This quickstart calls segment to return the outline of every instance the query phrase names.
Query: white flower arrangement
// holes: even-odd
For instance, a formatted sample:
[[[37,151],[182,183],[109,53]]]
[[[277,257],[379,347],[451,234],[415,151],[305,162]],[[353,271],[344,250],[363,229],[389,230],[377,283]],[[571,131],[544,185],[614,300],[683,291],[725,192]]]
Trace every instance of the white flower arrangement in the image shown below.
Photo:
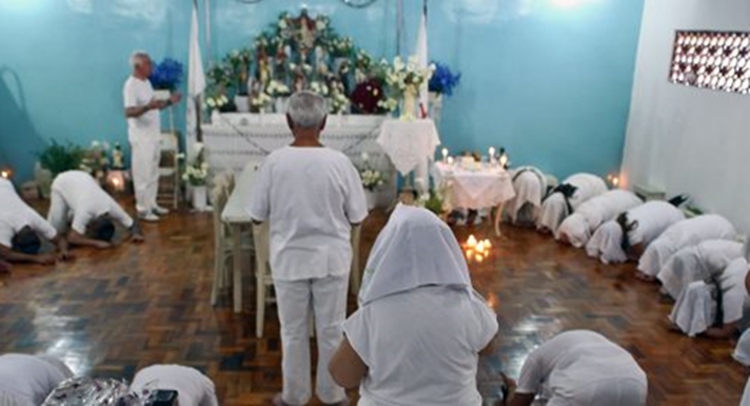
[[[184,173],[182,175],[182,180],[193,186],[205,186],[209,173],[210,168],[208,163],[204,161],[204,143],[196,143],[193,148],[196,154],[194,162],[186,166]]]
[[[277,80],[273,80],[269,82],[269,83],[266,89],[267,94],[272,97],[286,97],[290,95],[291,91],[289,87],[285,84]]]
[[[394,58],[393,64],[386,69],[386,83],[390,86],[393,93],[400,95],[407,91],[408,86],[414,91],[429,81],[435,68],[434,65],[430,65],[428,68],[424,69],[419,66],[418,59],[413,56],[408,59],[406,63],[398,56]]]
[[[208,97],[205,102],[205,106],[210,109],[212,110],[214,109],[218,109],[225,105],[229,102],[228,98],[224,95],[223,94],[212,97]]]
[[[331,45],[333,49],[334,55],[340,57],[347,56],[351,54],[354,48],[353,40],[348,37],[340,37],[333,40]]]
[[[397,99],[391,97],[379,100],[377,105],[382,109],[387,112],[391,112],[395,111],[398,106],[399,103]]]
[[[346,112],[350,104],[350,100],[343,94],[339,92],[334,92],[330,99],[332,113],[337,114],[341,114]]]
[[[267,93],[263,92],[262,92],[252,97],[251,101],[251,105],[254,107],[259,108],[267,107],[268,106],[273,102],[273,98],[268,95]]]
[[[385,184],[385,179],[381,172],[370,168],[366,167],[360,170],[360,176],[362,180],[362,185],[366,190],[373,191],[377,188]]]
[[[310,84],[310,90],[315,93],[317,94],[325,97],[329,94],[329,90],[328,86],[324,83],[317,81],[315,81]]]

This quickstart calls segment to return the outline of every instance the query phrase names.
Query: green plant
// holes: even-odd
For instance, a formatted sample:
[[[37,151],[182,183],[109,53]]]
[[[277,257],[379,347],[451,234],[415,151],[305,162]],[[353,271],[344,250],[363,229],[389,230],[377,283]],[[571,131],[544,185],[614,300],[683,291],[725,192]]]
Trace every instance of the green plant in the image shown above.
[[[424,207],[428,210],[439,216],[443,214],[444,209],[443,208],[443,201],[439,194],[433,191],[431,191],[428,199],[424,203]]]
[[[51,172],[53,176],[66,171],[71,170],[79,169],[86,154],[84,149],[69,142],[65,145],[60,144],[53,139],[50,144],[42,151],[37,154],[39,161],[43,167]]]

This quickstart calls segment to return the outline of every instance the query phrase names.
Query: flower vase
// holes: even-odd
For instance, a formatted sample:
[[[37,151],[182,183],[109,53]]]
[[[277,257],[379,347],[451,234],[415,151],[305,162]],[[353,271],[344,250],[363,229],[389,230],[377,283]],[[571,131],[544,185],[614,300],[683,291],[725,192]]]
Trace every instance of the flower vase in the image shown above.
[[[274,109],[275,107],[275,112],[279,114],[285,114],[288,106],[289,98],[287,97],[277,97],[274,102],[275,104]]]
[[[377,196],[373,190],[365,189],[364,191],[368,210],[373,210],[376,206],[377,200]]]
[[[442,111],[443,97],[441,93],[433,92],[429,92],[429,108],[430,112],[429,114],[430,118],[432,118],[435,123],[439,123],[441,118]]]
[[[412,119],[416,118],[415,112],[416,110],[416,92],[408,89],[404,93],[404,97],[402,101],[401,113],[401,119]]]
[[[247,95],[238,95],[234,97],[234,103],[236,107],[238,112],[243,113],[248,113],[249,111],[249,99]]]
[[[192,207],[197,211],[205,211],[207,206],[207,191],[205,185],[198,186],[192,186]]]

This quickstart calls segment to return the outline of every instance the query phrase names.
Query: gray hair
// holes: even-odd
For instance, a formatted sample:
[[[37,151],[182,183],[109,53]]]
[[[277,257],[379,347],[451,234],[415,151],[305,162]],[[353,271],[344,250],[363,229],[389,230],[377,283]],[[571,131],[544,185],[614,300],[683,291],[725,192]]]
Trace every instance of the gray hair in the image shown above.
[[[294,94],[290,97],[287,110],[287,114],[296,127],[308,129],[311,128],[319,128],[323,123],[327,115],[328,110],[327,101],[321,96],[315,93],[308,91],[302,91]]]
[[[150,56],[144,51],[136,51],[131,54],[130,59],[130,64],[132,68],[134,68],[140,65],[144,59],[150,59]]]

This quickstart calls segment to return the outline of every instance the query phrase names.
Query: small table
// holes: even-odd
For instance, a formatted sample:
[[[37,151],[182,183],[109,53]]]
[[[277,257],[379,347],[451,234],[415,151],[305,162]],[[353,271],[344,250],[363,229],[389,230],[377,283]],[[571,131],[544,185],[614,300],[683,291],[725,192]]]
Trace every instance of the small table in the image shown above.
[[[405,120],[388,119],[383,122],[377,142],[388,156],[396,169],[404,176],[415,170],[419,171],[422,166],[424,173],[418,173],[417,176],[427,176],[427,163],[433,158],[436,148],[441,142],[435,124],[431,119]]]
[[[433,175],[437,184],[446,189],[446,196],[454,207],[458,207],[476,210],[491,207],[497,207],[497,212],[494,221],[495,234],[500,236],[500,222],[504,204],[515,197],[515,192],[510,174],[504,169],[499,166],[492,166],[484,164],[475,169],[466,169],[456,165],[452,165],[442,162],[436,162]]]
[[[242,251],[241,236],[242,226],[252,225],[252,219],[246,209],[248,200],[251,192],[252,181],[256,171],[256,166],[252,163],[247,165],[235,182],[235,187],[227,202],[226,206],[221,214],[221,219],[231,227],[233,240],[233,282],[234,310],[237,314],[242,310],[240,305],[242,292],[240,287],[242,274],[241,272],[241,259]]]

